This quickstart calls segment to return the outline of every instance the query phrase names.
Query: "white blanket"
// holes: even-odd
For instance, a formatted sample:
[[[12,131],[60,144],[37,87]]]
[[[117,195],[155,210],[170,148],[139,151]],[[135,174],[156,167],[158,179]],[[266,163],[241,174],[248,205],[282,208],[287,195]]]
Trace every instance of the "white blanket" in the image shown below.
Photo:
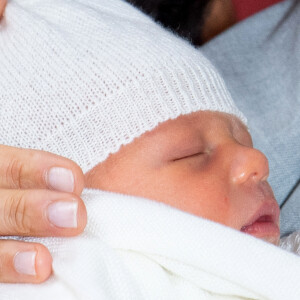
[[[88,210],[88,226],[81,236],[73,238],[29,238],[23,239],[42,242],[49,248],[53,256],[53,275],[48,281],[40,285],[0,284],[0,300],[27,299],[59,300],[80,299],[88,300],[93,299],[161,299],[165,300],[186,299],[245,299],[300,300],[300,258],[277,247],[247,235],[215,223],[188,214],[160,203],[140,198],[86,189],[83,196]]]

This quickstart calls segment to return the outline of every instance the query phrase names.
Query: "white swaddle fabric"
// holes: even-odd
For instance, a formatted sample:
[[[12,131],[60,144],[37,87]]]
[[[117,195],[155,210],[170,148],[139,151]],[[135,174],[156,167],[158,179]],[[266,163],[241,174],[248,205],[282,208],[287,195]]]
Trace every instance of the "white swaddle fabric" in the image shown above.
[[[41,242],[49,248],[53,256],[53,275],[48,281],[40,285],[8,284],[0,284],[1,300],[30,299],[60,299],[64,300],[83,299],[165,299],[249,299],[296,300],[300,299],[299,281],[300,277],[300,261],[297,256],[265,242],[221,225],[189,214],[155,201],[96,190],[85,190],[83,195],[88,211],[88,224],[85,231],[81,236],[72,238],[21,238],[24,240]]]

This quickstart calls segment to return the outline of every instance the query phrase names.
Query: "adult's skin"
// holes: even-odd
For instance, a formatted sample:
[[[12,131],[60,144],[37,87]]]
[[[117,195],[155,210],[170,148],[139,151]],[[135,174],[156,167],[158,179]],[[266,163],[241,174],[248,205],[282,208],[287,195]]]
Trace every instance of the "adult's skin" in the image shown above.
[[[4,12],[6,4],[7,4],[7,0],[0,0],[0,18],[1,18]]]

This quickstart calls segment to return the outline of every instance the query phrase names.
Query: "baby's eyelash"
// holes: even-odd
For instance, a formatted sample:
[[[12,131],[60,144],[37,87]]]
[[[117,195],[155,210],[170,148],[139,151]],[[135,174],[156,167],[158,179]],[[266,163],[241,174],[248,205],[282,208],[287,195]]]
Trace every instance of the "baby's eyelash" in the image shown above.
[[[206,154],[206,153],[202,151],[200,152],[199,152],[189,155],[181,157],[180,157],[172,160],[175,161],[181,160],[185,159],[195,157]]]

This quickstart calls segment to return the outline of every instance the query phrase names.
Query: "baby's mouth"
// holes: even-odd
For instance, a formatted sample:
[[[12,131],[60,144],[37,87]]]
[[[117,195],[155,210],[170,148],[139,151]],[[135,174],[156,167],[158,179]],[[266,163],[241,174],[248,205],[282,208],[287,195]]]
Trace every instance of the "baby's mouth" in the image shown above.
[[[276,223],[272,215],[264,215],[260,217],[252,223],[241,228],[241,231],[249,234],[253,234],[257,232],[258,230],[267,229],[266,226],[271,226],[276,225]]]
[[[275,199],[271,199],[263,202],[261,206],[257,211],[243,227],[239,230],[245,233],[252,235],[258,238],[270,240],[268,239],[276,239],[280,236],[279,223],[279,217],[280,211]]]

